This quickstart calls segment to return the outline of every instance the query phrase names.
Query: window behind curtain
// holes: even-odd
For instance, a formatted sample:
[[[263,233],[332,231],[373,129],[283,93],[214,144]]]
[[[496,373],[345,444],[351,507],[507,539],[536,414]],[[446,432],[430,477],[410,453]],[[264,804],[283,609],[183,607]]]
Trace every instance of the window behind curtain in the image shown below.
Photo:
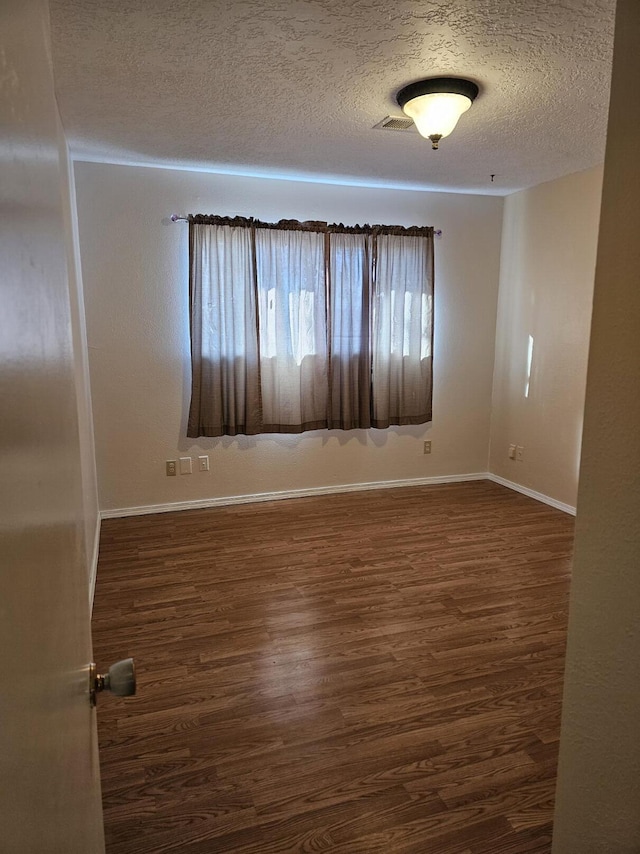
[[[250,220],[190,216],[190,286],[193,383],[188,436],[234,435],[238,433],[293,432],[323,428],[349,429],[423,423],[431,421],[433,310],[433,229],[420,227],[342,226],[286,221],[273,225]]]

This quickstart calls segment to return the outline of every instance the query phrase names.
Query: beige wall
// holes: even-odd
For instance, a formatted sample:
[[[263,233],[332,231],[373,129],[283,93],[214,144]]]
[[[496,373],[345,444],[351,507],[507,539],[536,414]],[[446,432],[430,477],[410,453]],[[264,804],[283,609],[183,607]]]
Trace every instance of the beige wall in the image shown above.
[[[249,178],[153,168],[77,163],[75,168],[101,503],[104,510],[259,493],[482,472],[487,469],[502,206],[500,198],[378,189]],[[287,217],[333,221],[430,224],[443,229],[444,237],[436,243],[436,307],[434,419],[431,427],[406,427],[380,431],[319,431],[298,436],[272,436],[187,440],[185,436],[190,389],[186,224],[167,222],[172,211],[252,215],[269,221]],[[211,472],[166,478],[164,460],[209,453]],[[432,456],[422,455],[422,441],[426,435],[434,442]]]
[[[636,854],[640,849],[640,300],[640,159],[640,88],[629,83],[640,78],[638,35],[640,31],[640,4],[635,0],[618,0],[611,98],[591,335],[570,616],[553,854]]]
[[[512,195],[505,200],[503,228],[491,430],[490,472],[573,507],[576,502],[589,333],[602,176],[600,168],[568,176]],[[507,457],[510,443],[524,447],[523,461],[512,461]],[[532,349],[530,376],[528,371],[530,345]]]

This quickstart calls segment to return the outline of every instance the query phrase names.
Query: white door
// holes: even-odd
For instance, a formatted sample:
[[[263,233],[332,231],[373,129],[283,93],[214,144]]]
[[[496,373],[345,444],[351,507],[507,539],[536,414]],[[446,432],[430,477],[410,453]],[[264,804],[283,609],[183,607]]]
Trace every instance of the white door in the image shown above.
[[[84,508],[73,347],[70,318],[70,292],[65,255],[67,238],[61,202],[69,182],[59,156],[59,132],[50,57],[47,0],[8,0],[0,5],[0,312],[0,850],[5,854],[92,854],[104,851],[95,716],[88,702],[88,667],[91,657],[88,568],[84,531],[87,514]]]

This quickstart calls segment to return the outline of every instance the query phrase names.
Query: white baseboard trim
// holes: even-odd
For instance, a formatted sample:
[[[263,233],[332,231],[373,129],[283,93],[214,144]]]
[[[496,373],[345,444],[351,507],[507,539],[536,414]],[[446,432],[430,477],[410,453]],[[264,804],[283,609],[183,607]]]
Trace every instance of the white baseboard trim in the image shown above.
[[[89,594],[90,608],[92,613],[94,600],[99,552],[99,548],[101,524],[101,513],[97,518],[92,552],[90,556],[89,571],[90,569],[89,582]]]
[[[389,488],[424,486],[484,480],[488,480],[520,493],[571,515],[576,515],[576,508],[560,501],[489,472],[477,472],[464,474],[374,482],[370,482],[329,486],[202,499],[122,508],[101,511],[101,519],[117,518],[242,504],[343,493]],[[98,548],[100,529],[99,524],[97,528],[91,588],[92,601],[97,566]]]
[[[546,495],[513,482],[492,473],[487,473],[484,477],[498,484],[523,494],[538,501],[553,507],[571,515],[576,515],[576,507],[559,501]]]
[[[101,518],[106,519],[196,509],[296,498],[388,488],[410,487],[482,480],[491,477],[486,473],[469,473],[465,474],[388,481],[348,484],[271,492],[185,501],[162,504],[131,507],[101,511]]]

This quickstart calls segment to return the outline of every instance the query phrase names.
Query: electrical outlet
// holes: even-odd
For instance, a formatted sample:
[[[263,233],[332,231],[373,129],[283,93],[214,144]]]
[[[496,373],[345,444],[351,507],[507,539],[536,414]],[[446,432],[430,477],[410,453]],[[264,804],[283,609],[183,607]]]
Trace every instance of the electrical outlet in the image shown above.
[[[180,471],[181,475],[190,474],[192,473],[192,457],[184,457],[180,459]]]
[[[423,454],[427,455],[432,453],[431,452],[432,448],[432,444],[431,440],[427,440],[423,442]]]
[[[508,451],[508,455],[509,459],[514,460],[516,459],[516,445],[514,444],[510,444],[509,447]]]
[[[516,460],[520,462],[523,462],[524,454],[524,447],[522,446],[516,446]]]
[[[209,458],[206,454],[198,457],[198,471],[203,472],[209,471]]]
[[[166,476],[177,476],[177,467],[176,460],[166,460]]]

